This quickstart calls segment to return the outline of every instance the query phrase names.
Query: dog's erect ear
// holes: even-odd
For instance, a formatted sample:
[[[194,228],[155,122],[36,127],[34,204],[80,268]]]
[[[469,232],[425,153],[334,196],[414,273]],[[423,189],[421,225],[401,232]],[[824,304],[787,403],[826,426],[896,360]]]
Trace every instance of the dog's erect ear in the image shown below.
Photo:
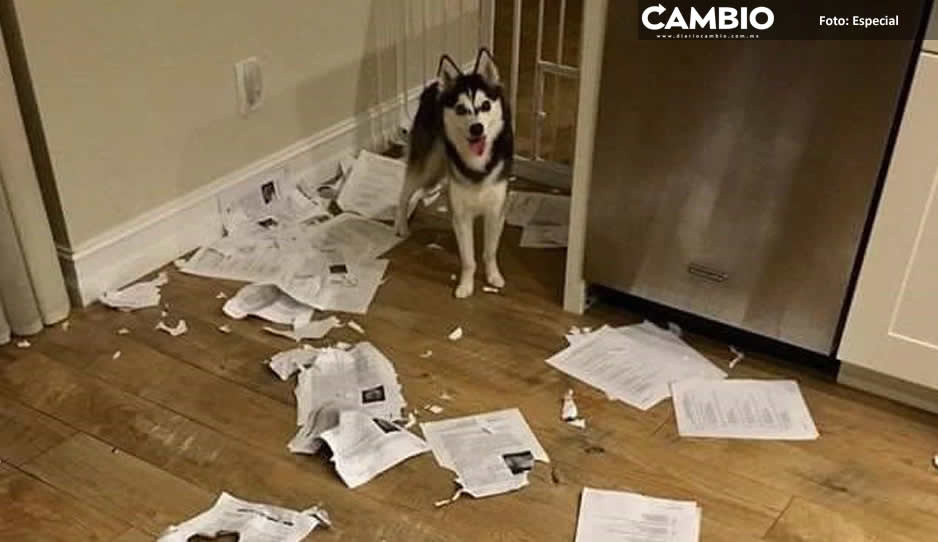
[[[483,47],[479,51],[476,59],[474,71],[483,77],[490,85],[495,86],[500,84],[499,74],[496,66],[494,58],[491,53],[487,48]]]
[[[438,66],[437,77],[442,84],[444,88],[451,87],[462,73],[457,64],[447,54],[442,55]]]

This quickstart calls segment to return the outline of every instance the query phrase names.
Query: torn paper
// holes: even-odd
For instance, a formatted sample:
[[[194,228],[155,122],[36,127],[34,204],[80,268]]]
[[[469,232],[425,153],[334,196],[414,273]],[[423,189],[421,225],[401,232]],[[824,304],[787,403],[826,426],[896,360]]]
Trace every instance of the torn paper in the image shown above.
[[[696,502],[654,498],[632,493],[584,488],[581,496],[575,542],[698,542],[700,534],[701,510]]]
[[[546,360],[548,364],[578,379],[607,393],[611,398],[619,400],[645,411],[671,395],[670,383],[687,378],[700,378],[723,379],[726,374],[680,339],[664,330],[659,330],[650,321],[642,324],[615,329],[605,326],[591,334],[567,337],[573,341],[570,346]]]
[[[16,342],[16,347],[22,349],[30,348],[31,346],[31,342],[25,339],[23,339]]]
[[[679,434],[686,437],[791,440],[813,440],[819,437],[818,432],[797,383],[792,380],[709,380],[691,379],[672,383],[674,408]]]
[[[570,203],[569,196],[547,194],[536,192],[510,191],[508,199],[508,208],[506,216],[506,223],[513,226],[544,225],[565,225],[569,223]]]
[[[519,246],[525,248],[557,248],[566,247],[568,242],[568,225],[553,225],[547,224],[543,225],[535,224],[524,226]]]
[[[572,389],[569,389],[565,394],[563,399],[561,415],[561,419],[569,425],[582,429],[585,429],[587,421],[579,416],[578,408],[573,399],[574,393]]]
[[[155,329],[160,331],[164,331],[173,337],[177,337],[186,333],[188,329],[186,321],[182,319],[180,319],[175,326],[171,327],[166,324],[165,322],[161,321],[156,325]]]
[[[329,526],[328,515],[317,506],[301,512],[275,506],[245,501],[222,492],[212,508],[185,522],[167,529],[156,542],[185,542],[196,536],[214,538],[223,534],[237,533],[239,542],[300,542],[320,524]]]
[[[414,434],[383,418],[376,417],[360,409],[339,403],[330,403],[317,410],[298,432],[288,445],[288,449],[294,453],[315,454],[323,441],[327,444],[333,453],[332,458],[337,472],[347,487],[356,488],[369,481],[379,474],[407,459],[428,451],[426,443]]]
[[[438,405],[434,404],[428,404],[423,407],[423,409],[428,411],[434,414],[441,414],[444,410],[444,408]]]
[[[339,326],[339,321],[334,315],[323,319],[310,321],[299,325],[295,325],[293,329],[279,329],[267,326],[263,327],[264,331],[290,339],[298,342],[305,339],[320,339],[324,337],[333,329]],[[303,319],[298,319],[294,324],[298,323]]]
[[[100,300],[103,304],[113,308],[125,310],[133,310],[150,307],[158,306],[160,302],[160,287],[168,283],[168,275],[164,272],[160,272],[157,277],[149,281],[139,282],[120,290],[110,290],[101,295]]]
[[[222,325],[219,325],[217,328],[219,332],[226,334],[231,334],[232,330],[230,326],[226,324]]]
[[[295,321],[302,320],[308,321],[314,311],[312,307],[302,304],[286,294],[276,286],[269,284],[251,284],[240,289],[235,296],[226,301],[223,307],[223,312],[228,316],[235,319],[244,319],[250,314],[274,323],[293,325]]]
[[[281,167],[270,171],[264,171],[240,188],[224,191],[218,199],[219,208],[223,226],[226,232],[230,232],[247,223],[269,216],[281,197],[284,182],[286,178],[286,168]]]
[[[433,351],[428,349],[419,356],[420,358],[424,358],[424,359],[432,357],[433,353]]]
[[[297,425],[305,424],[312,414],[327,403],[336,402],[353,405],[366,411],[374,417],[390,420],[400,419],[402,409],[406,406],[393,364],[369,342],[360,342],[349,351],[332,348],[321,349],[311,365],[301,369],[294,392],[297,404]]]
[[[267,362],[268,367],[282,380],[286,381],[295,373],[303,368],[310,367],[322,349],[296,348],[274,354]]]
[[[461,339],[463,336],[463,331],[461,327],[457,327],[448,335],[448,339],[452,341],[456,341]]]
[[[362,149],[336,201],[341,210],[355,212],[366,217],[381,220],[393,220],[403,186],[406,166],[404,162],[375,154]]]
[[[745,354],[740,350],[735,347],[736,346],[729,345],[729,349],[734,356],[734,358],[730,361],[728,365],[729,369],[734,369],[737,364],[745,358]]]
[[[121,328],[116,331],[116,333],[119,335],[125,335],[130,334],[131,331],[127,328]]]
[[[499,288],[488,286],[486,285],[482,287],[483,292],[488,293],[499,293]]]
[[[527,473],[533,469],[534,461],[549,462],[549,458],[518,409],[508,409],[479,415],[422,423],[421,428],[438,464],[457,473],[457,481],[468,494],[480,498],[518,489],[528,484]]]
[[[119,349],[112,354],[112,359],[116,360],[117,359],[121,357],[122,353]]]
[[[444,247],[436,243],[430,243],[426,245],[426,249],[427,248],[431,250],[444,250]]]
[[[360,334],[364,335],[365,331],[363,327],[355,321],[350,319],[347,323],[348,327],[352,329]]]

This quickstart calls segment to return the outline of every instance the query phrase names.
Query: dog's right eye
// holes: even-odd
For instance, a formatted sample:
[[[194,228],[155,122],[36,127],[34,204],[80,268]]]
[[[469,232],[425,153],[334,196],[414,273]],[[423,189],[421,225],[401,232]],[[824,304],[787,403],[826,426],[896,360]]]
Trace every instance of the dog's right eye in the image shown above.
[[[455,110],[456,114],[461,116],[464,115],[468,114],[469,112],[468,108],[461,104],[457,104],[455,108]]]

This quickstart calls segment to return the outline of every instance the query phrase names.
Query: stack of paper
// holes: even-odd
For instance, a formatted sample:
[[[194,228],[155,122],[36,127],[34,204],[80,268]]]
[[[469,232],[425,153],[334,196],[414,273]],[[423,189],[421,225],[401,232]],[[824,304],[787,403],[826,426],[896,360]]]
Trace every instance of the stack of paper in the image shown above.
[[[529,248],[542,248],[563,247],[567,246],[570,205],[570,200],[569,196],[530,192],[523,192],[513,191],[509,194],[506,221],[509,225],[524,227],[519,246]]]
[[[327,325],[310,323],[314,310],[366,313],[382,281],[389,262],[378,258],[401,241],[392,228],[368,218],[385,214],[379,207],[396,200],[400,190],[398,180],[403,179],[403,163],[363,151],[352,170],[352,176],[338,196],[345,208],[363,214],[343,213],[333,218],[328,211],[330,201],[314,193],[309,194],[300,187],[292,187],[285,197],[281,195],[283,175],[270,175],[272,180],[256,190],[230,196],[220,203],[227,236],[210,245],[202,247],[191,257],[177,262],[179,269],[189,274],[251,283],[226,304],[225,312],[234,319],[252,315],[277,323],[293,325],[293,330],[273,329],[269,330],[296,340],[319,336],[328,331]],[[132,306],[159,302],[150,295],[143,301],[136,300],[137,292],[133,291]],[[106,294],[106,302],[128,305],[114,292]],[[378,190],[379,197],[373,199],[371,189]]]
[[[632,493],[584,488],[581,497],[575,542],[699,542],[700,533],[701,509],[694,501],[679,501],[649,497]]]
[[[149,281],[139,282],[118,291],[107,291],[100,297],[100,301],[104,304],[111,307],[124,310],[134,310],[149,307],[158,306],[161,298],[160,287],[168,283],[168,275],[164,272],[160,272],[157,277]]]
[[[242,542],[300,542],[320,524],[330,526],[328,514],[317,506],[301,512],[275,506],[245,501],[234,497],[226,493],[222,493],[212,508],[177,526],[172,526],[159,538],[157,542],[186,542],[196,536],[213,538],[227,534],[237,534],[237,539]]]
[[[683,436],[749,439],[811,440],[818,438],[818,432],[797,383],[790,380],[767,381],[751,380],[685,380],[672,384],[675,412],[679,434]]]
[[[316,454],[322,443],[327,444],[332,452],[332,460],[340,477],[348,487],[355,488],[369,481],[379,474],[407,459],[425,452],[429,449],[424,441],[400,426],[384,418],[376,417],[365,411],[352,405],[339,403],[328,403],[316,411],[310,422],[304,425],[287,446],[292,453]]]
[[[671,383],[688,378],[721,379],[727,377],[725,373],[675,335],[659,328],[650,322],[616,329],[605,326],[594,332],[568,336],[571,346],[546,360],[548,364],[588,384],[604,391],[613,398],[645,411],[671,395]]]
[[[527,473],[533,469],[535,460],[549,462],[547,454],[539,443],[518,409],[509,409],[489,413],[421,424],[422,431],[439,465],[455,472],[463,491],[477,498],[503,493],[521,488],[528,484]]]

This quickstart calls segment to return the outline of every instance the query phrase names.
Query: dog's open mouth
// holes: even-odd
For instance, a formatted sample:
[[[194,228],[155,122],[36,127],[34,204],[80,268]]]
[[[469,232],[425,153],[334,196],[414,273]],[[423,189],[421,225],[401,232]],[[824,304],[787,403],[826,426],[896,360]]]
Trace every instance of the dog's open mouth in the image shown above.
[[[474,137],[468,138],[469,148],[475,155],[480,156],[484,155],[486,139],[485,136]]]

